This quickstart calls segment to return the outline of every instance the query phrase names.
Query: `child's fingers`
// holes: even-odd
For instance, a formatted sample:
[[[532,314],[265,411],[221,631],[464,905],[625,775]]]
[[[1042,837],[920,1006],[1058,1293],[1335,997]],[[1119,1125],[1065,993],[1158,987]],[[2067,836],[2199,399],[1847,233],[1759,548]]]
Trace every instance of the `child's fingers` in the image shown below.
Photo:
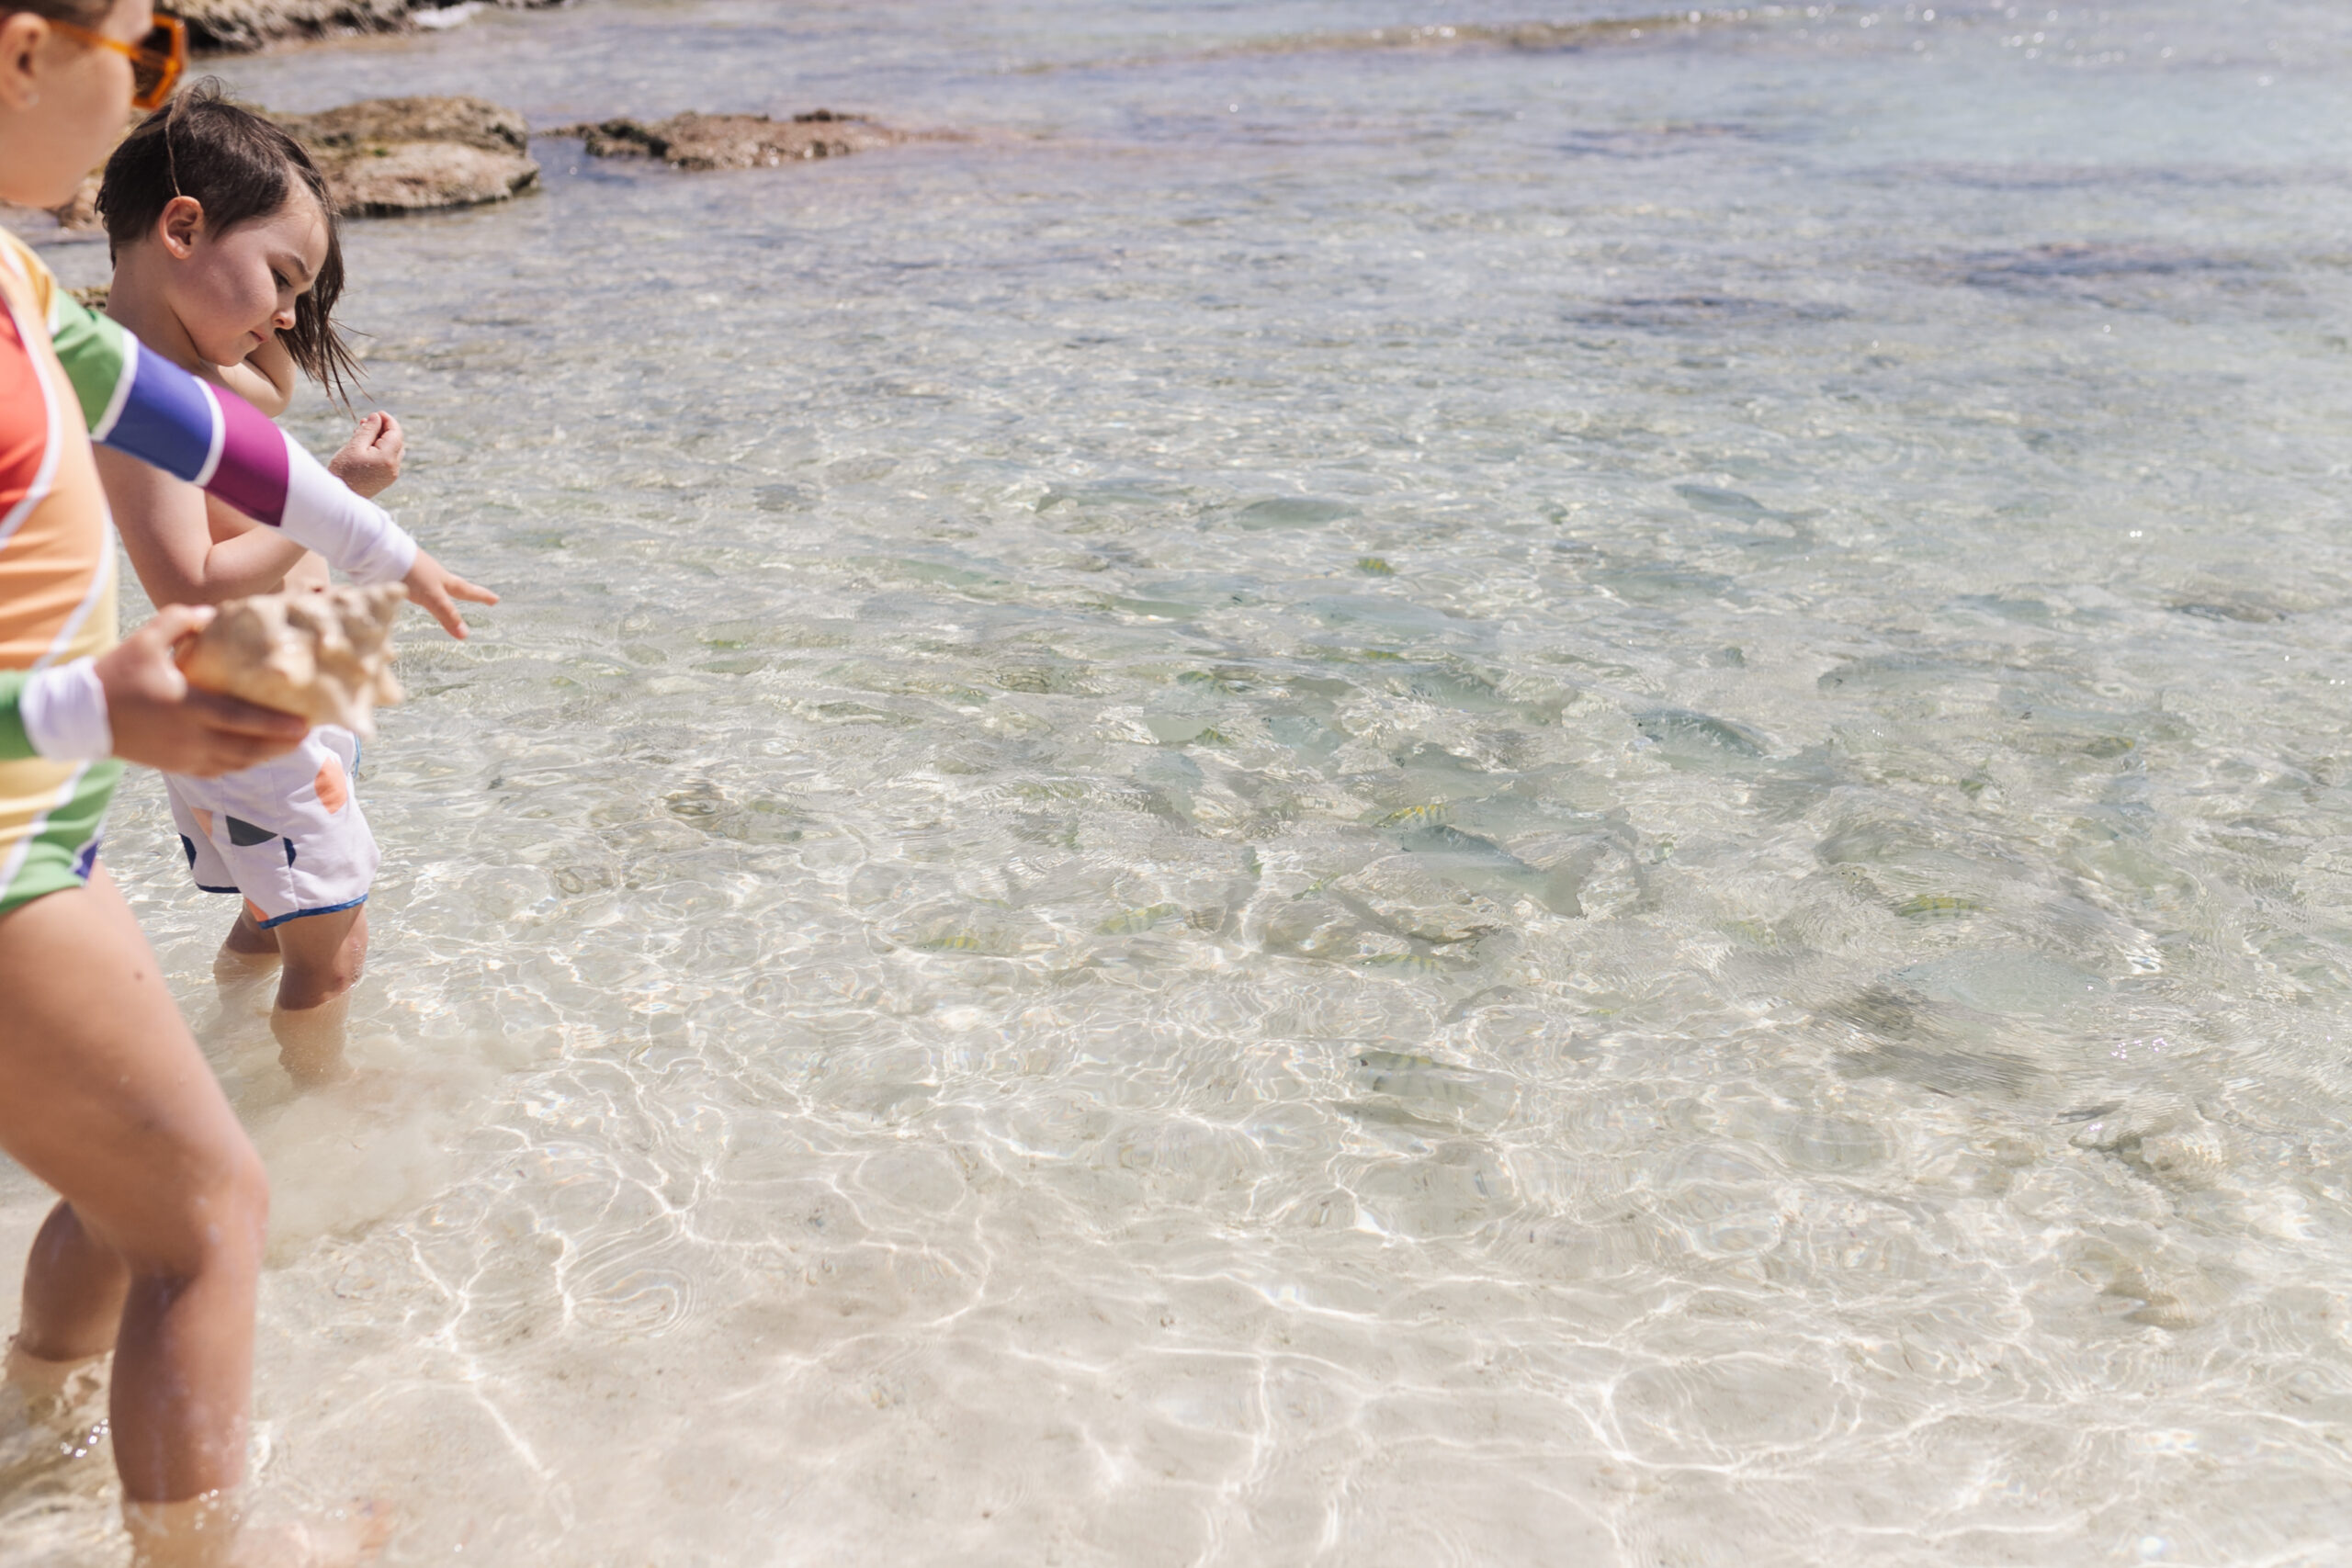
[[[437,621],[450,637],[462,641],[468,637],[468,629],[447,593],[438,583],[424,586],[418,592],[418,585],[412,584],[412,598]]]
[[[244,750],[254,750],[256,759],[279,753],[300,741],[310,727],[300,717],[223,694],[190,687],[183,701],[209,733],[208,738],[216,747],[243,754]]]
[[[453,597],[487,605],[494,605],[500,602],[500,596],[494,592],[453,575],[447,579],[446,588]]]
[[[209,624],[216,613],[215,606],[176,604],[164,607],[124,641],[155,645],[158,649],[168,650]]]

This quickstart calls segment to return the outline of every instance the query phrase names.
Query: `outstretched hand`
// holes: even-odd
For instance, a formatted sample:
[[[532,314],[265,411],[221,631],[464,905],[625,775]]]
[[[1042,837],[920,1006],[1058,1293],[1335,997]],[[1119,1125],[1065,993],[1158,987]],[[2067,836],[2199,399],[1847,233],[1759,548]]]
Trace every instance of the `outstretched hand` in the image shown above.
[[[173,660],[175,646],[199,631],[216,614],[211,606],[169,605],[95,663],[94,670],[106,696],[115,757],[170,772],[209,778],[248,767],[292,750],[310,729],[306,719],[223,694],[190,687]]]
[[[452,637],[463,640],[469,633],[454,602],[459,600],[489,605],[500,602],[496,593],[457,576],[420,547],[404,582],[411,600],[431,614]]]

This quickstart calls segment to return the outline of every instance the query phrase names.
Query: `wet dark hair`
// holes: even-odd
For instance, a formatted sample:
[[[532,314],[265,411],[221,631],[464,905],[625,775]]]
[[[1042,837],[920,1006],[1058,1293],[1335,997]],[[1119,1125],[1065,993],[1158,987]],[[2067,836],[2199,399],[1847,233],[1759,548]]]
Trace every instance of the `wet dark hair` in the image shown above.
[[[298,185],[316,200],[328,226],[326,255],[311,287],[296,302],[294,326],[280,334],[297,366],[339,399],[345,397],[345,382],[359,380],[359,368],[331,317],[345,281],[335,209],[322,174],[300,142],[274,121],[226,100],[217,80],[193,85],[136,126],[107,162],[96,206],[108,235],[110,254],[150,236],[169,201],[183,195],[200,202],[207,229],[216,235],[281,211]]]

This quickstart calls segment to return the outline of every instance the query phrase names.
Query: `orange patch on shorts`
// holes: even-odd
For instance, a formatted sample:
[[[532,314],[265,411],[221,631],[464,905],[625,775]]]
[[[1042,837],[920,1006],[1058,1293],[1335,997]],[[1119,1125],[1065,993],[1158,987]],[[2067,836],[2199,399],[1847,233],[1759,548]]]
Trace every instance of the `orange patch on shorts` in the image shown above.
[[[257,925],[266,922],[268,918],[265,912],[248,897],[243,901],[245,911]]]
[[[330,755],[322,765],[314,781],[314,787],[321,803],[330,813],[339,813],[348,802],[349,795],[345,773],[339,760]]]

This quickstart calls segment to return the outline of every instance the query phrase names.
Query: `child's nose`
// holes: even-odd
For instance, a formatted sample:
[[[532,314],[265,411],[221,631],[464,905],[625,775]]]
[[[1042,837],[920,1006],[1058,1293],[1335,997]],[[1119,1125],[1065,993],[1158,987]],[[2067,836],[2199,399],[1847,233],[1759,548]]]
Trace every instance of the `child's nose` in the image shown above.
[[[278,331],[290,331],[296,323],[296,314],[294,309],[290,306],[279,309],[273,316],[273,324]]]

